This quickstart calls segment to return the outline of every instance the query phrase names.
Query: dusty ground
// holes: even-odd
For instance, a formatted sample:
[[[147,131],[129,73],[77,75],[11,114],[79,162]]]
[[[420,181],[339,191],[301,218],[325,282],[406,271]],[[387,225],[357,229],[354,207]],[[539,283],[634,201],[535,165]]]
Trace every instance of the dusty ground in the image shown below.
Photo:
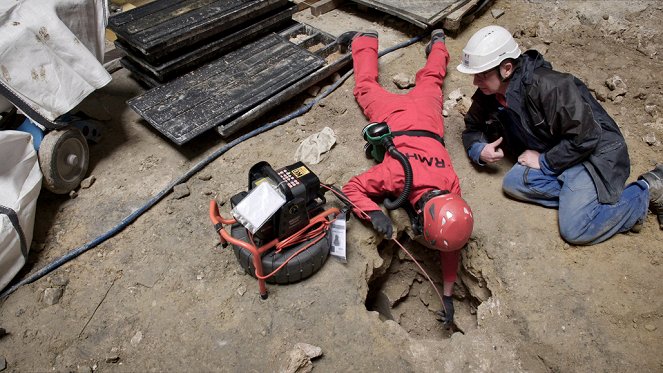
[[[305,342],[321,347],[324,355],[313,362],[316,371],[663,371],[663,289],[659,284],[663,274],[663,234],[650,214],[641,233],[619,235],[605,243],[589,247],[568,246],[558,236],[555,211],[511,201],[501,193],[501,178],[509,163],[482,170],[472,167],[459,142],[463,124],[459,106],[449,110],[445,137],[464,192],[477,217],[473,239],[464,253],[457,293],[457,322],[460,332],[451,335],[435,320],[434,311],[441,307],[430,286],[398,249],[380,242],[371,230],[353,218],[350,223],[348,264],[330,258],[320,272],[304,282],[287,286],[269,286],[269,300],[259,300],[256,281],[241,270],[231,251],[218,246],[207,213],[208,201],[215,196],[221,202],[245,188],[247,168],[262,159],[277,167],[291,164],[299,142],[327,126],[336,131],[337,143],[319,164],[310,166],[323,181],[340,185],[372,164],[363,157],[360,131],[366,122],[351,94],[352,77],[309,113],[234,147],[187,182],[191,195],[180,199],[167,197],[121,233],[34,283],[21,288],[0,304],[0,325],[11,334],[0,338],[0,355],[7,360],[7,371],[274,371],[284,364],[295,342]],[[469,78],[454,71],[462,46],[477,29],[496,22],[517,34],[520,46],[540,49],[556,68],[575,74],[588,83],[620,125],[628,143],[632,164],[631,180],[663,159],[663,82],[661,52],[663,7],[658,1],[497,1],[492,7],[507,11],[496,21],[488,11],[459,34],[447,39],[452,58],[444,93],[459,89],[468,97],[474,92]],[[214,132],[178,149],[146,125],[124,102],[144,90],[121,69],[113,74],[113,83],[88,98],[82,108],[108,125],[103,142],[91,147],[91,172],[97,181],[72,199],[43,192],[39,201],[35,238],[23,277],[112,228],[222,143]],[[378,29],[382,49],[416,35],[417,30],[385,15],[369,16],[346,6],[315,19],[303,12],[296,17],[333,34],[356,28]],[[398,73],[413,75],[424,62],[424,41],[381,58],[381,83],[396,92],[392,77]],[[438,264],[426,250],[407,244],[436,280]],[[42,299],[46,288],[64,288],[60,302],[48,306]],[[627,84],[626,92],[610,91],[604,83],[617,74]],[[392,215],[399,227],[406,225],[402,215]],[[305,97],[294,100],[286,110],[299,106]]]

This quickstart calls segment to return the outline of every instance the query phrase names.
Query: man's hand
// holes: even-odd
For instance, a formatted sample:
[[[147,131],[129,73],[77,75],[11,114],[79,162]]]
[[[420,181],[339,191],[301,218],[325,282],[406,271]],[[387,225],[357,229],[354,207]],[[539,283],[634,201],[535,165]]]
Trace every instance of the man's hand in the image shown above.
[[[443,295],[443,309],[437,312],[438,317],[439,316],[438,320],[442,321],[445,327],[450,327],[453,323],[455,310],[454,309],[453,300],[452,296]]]
[[[536,151],[532,150],[525,150],[518,158],[518,163],[525,166],[536,169],[540,169],[540,165],[539,160],[540,153]]]
[[[392,223],[391,221],[382,211],[379,210],[375,211],[370,211],[366,213],[370,218],[370,220],[375,230],[384,235],[385,239],[386,238],[390,240],[393,232]]]
[[[495,141],[484,146],[481,152],[480,156],[480,160],[486,163],[492,163],[496,162],[500,160],[505,156],[503,150],[498,148],[504,138],[500,137]]]

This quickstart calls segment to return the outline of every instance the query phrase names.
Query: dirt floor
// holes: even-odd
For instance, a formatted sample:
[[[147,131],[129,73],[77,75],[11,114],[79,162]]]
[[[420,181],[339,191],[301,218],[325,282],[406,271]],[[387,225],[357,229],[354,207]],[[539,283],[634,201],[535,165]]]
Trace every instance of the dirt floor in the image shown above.
[[[444,90],[447,97],[458,88],[464,97],[448,104],[445,138],[466,199],[476,214],[473,238],[464,252],[456,293],[457,333],[445,330],[434,314],[441,307],[433,289],[409,258],[354,217],[348,224],[348,263],[330,258],[319,272],[302,283],[284,286],[269,285],[269,299],[259,299],[257,282],[240,267],[231,250],[220,246],[208,217],[208,204],[212,197],[224,203],[222,210],[227,214],[229,197],[246,188],[248,168],[263,159],[277,168],[293,163],[295,150],[302,140],[328,126],[335,132],[337,143],[311,168],[323,182],[341,185],[373,164],[363,156],[361,130],[366,122],[352,95],[352,76],[308,113],[232,148],[186,182],[190,194],[180,198],[168,195],[123,231],[34,283],[20,288],[0,304],[0,326],[10,334],[0,337],[0,356],[6,360],[7,371],[242,371],[278,371],[287,363],[296,342],[321,347],[323,356],[312,360],[315,371],[370,371],[464,372],[531,371],[536,372],[663,371],[663,253],[663,233],[650,213],[640,234],[622,234],[590,248],[568,245],[559,238],[556,211],[509,200],[501,191],[501,178],[511,165],[506,160],[494,167],[475,168],[461,147],[462,115],[474,90],[470,78],[455,71],[463,45],[476,30],[490,24],[502,25],[515,33],[522,48],[538,48],[556,69],[572,73],[584,80],[619,124],[630,148],[632,180],[663,160],[663,62],[661,58],[663,6],[659,1],[532,1],[499,0],[461,32],[446,39],[452,58]],[[22,278],[109,230],[224,143],[213,130],[181,148],[174,145],[149,126],[124,103],[144,91],[123,68],[113,74],[113,82],[84,101],[82,109],[106,125],[103,142],[91,146],[90,172],[97,180],[74,198],[41,192],[34,235],[27,267],[17,277]],[[294,17],[335,35],[350,29],[374,29],[379,32],[381,50],[422,32],[394,18],[346,6],[316,18],[303,11]],[[400,92],[391,79],[399,73],[413,76],[425,62],[425,40],[382,57],[380,82],[391,91]],[[439,264],[430,252],[407,241],[405,214],[392,214],[401,238],[439,285]],[[257,126],[297,108],[310,97],[301,96],[257,122]],[[624,82],[612,91],[606,82],[617,76]],[[490,10],[505,10],[496,20]],[[64,290],[55,305],[51,295]],[[332,196],[329,205],[339,205]]]

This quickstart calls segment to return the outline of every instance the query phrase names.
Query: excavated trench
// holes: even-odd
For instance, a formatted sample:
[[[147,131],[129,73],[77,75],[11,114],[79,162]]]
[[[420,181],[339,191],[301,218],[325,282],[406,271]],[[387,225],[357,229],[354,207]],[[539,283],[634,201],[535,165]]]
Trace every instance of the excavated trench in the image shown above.
[[[438,296],[425,275],[405,252],[392,241],[384,241],[377,247],[384,264],[375,269],[369,281],[369,290],[365,304],[368,311],[378,311],[382,320],[393,320],[403,327],[412,337],[427,339],[441,339],[448,338],[456,331],[464,333],[477,328],[477,308],[492,295],[480,271],[468,271],[462,262],[454,288],[455,324],[452,329],[446,329],[441,322],[437,313],[442,307]],[[403,234],[398,237],[399,242],[410,252],[428,274],[441,294],[442,290],[442,276],[439,255],[435,251],[428,249],[409,238],[408,234]],[[476,243],[470,242],[471,248],[477,248]],[[464,260],[468,258],[463,254]]]

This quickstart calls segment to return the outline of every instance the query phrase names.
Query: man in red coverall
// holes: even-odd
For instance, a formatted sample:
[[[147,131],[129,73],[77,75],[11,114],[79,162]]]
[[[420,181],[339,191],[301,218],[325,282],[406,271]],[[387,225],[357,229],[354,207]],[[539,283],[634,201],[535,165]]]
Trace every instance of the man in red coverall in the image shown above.
[[[448,326],[453,320],[453,304],[452,299],[453,285],[456,279],[461,248],[466,244],[472,231],[473,221],[470,208],[462,199],[459,181],[443,142],[444,128],[442,112],[443,102],[442,86],[449,58],[443,30],[433,30],[430,42],[426,47],[427,63],[416,75],[416,87],[406,94],[397,94],[386,91],[378,82],[378,45],[377,32],[347,32],[338,38],[339,44],[351,43],[355,80],[354,96],[370,122],[387,122],[392,132],[409,131],[418,131],[417,135],[409,134],[395,136],[393,140],[396,149],[406,156],[412,168],[412,189],[407,199],[423,222],[423,244],[430,248],[440,250],[443,281],[444,322]],[[383,161],[361,174],[351,178],[343,188],[343,192],[356,206],[355,213],[360,216],[359,210],[366,212],[375,229],[390,240],[392,233],[392,223],[374,200],[401,193],[405,183],[404,169],[401,163],[387,153]],[[426,131],[433,136],[421,136],[422,131]],[[438,207],[434,213],[435,201]]]

